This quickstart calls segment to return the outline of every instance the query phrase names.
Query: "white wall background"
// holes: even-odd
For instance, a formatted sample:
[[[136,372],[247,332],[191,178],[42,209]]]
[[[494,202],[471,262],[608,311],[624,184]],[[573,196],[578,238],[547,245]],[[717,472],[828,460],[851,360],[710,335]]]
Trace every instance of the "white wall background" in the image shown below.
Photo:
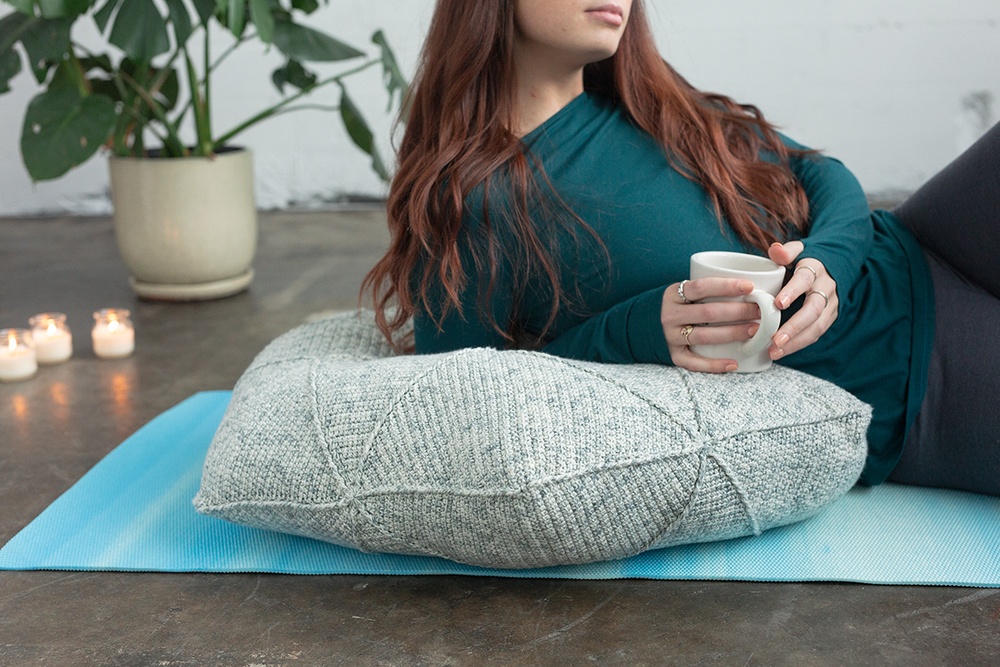
[[[695,85],[757,105],[790,136],[845,160],[871,194],[912,190],[959,153],[1000,118],[1000,2],[996,0],[763,0],[743,4],[732,0],[646,0],[663,54]],[[323,207],[350,195],[383,196],[385,188],[370,170],[367,159],[349,143],[338,117],[330,112],[306,111],[275,118],[241,137],[255,151],[258,205],[262,208]],[[0,97],[0,216],[63,213],[97,214],[110,212],[106,160],[100,155],[57,181],[32,184],[21,163],[18,142],[24,109],[37,90],[32,77],[24,71],[13,83],[13,91]],[[311,18],[311,23],[360,48],[368,49],[370,34],[383,27],[408,77],[412,74],[423,34],[430,18],[433,0],[336,0]],[[279,58],[251,44],[231,59],[215,86],[215,128],[229,127],[278,98],[268,79]],[[388,154],[391,119],[384,114],[386,99],[376,70],[352,80],[354,97],[377,130],[383,151]],[[317,100],[330,105],[337,100],[334,88]]]

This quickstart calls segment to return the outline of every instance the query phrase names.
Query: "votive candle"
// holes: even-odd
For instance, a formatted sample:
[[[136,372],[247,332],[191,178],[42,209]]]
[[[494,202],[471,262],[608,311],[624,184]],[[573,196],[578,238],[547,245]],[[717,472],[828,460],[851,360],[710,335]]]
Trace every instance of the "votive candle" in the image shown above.
[[[0,381],[11,382],[23,380],[33,377],[37,371],[37,360],[34,345],[30,331],[23,329],[14,328],[0,330]]]
[[[95,324],[92,330],[92,339],[94,352],[99,357],[105,359],[114,359],[127,357],[133,353],[135,345],[133,324],[130,318],[130,313],[127,309],[115,308],[105,308],[94,313]]]
[[[61,313],[40,313],[29,319],[37,360],[41,364],[51,364],[58,363],[68,360],[72,355],[72,335],[66,323],[66,315]]]

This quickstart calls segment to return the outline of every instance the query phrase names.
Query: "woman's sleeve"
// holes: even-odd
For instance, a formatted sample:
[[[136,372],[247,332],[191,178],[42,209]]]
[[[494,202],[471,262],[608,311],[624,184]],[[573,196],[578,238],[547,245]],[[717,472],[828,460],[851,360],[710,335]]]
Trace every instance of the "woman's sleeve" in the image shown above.
[[[664,286],[637,295],[585,320],[544,344],[543,352],[566,358],[613,363],[647,363],[670,364],[671,360],[660,324],[660,313]],[[497,267],[492,289],[487,292],[483,290],[490,277],[479,275],[475,270],[471,251],[463,248],[459,255],[469,278],[460,296],[461,310],[451,309],[439,328],[427,312],[419,310],[414,315],[414,341],[417,354],[428,354],[474,347],[489,347],[500,349],[508,346],[507,340],[489,323],[490,319],[504,327],[511,321],[515,287],[511,267],[504,261]],[[473,229],[477,222],[475,218],[469,220],[466,231]],[[440,300],[440,294],[431,297]]]
[[[805,247],[798,259],[813,258],[822,263],[836,282],[840,293],[844,294],[851,289],[859,277],[862,265],[870,250],[874,233],[869,206],[862,188],[855,176],[838,160],[827,156],[813,154],[793,157],[789,160],[791,168],[803,187],[810,204],[810,228],[803,242]],[[787,138],[782,138],[789,147],[799,149],[805,148]]]
[[[545,344],[541,351],[565,358],[612,363],[645,363],[672,364],[660,323],[660,311],[664,288],[660,287],[644,292],[582,322]],[[467,284],[461,295],[462,313],[453,308],[438,327],[426,312],[418,311],[414,317],[414,342],[417,354],[429,354],[473,347],[489,347],[501,349],[507,346],[507,341],[488,321],[486,313],[503,326],[510,321],[513,298],[513,283],[509,271],[498,270],[491,293],[486,299],[481,291],[483,278],[470,271]],[[471,258],[463,254],[463,266],[471,267]]]
[[[649,363],[665,365],[673,365],[660,322],[661,306],[665,287],[657,287],[619,303],[571,328],[545,345],[541,351],[562,357],[609,363]]]

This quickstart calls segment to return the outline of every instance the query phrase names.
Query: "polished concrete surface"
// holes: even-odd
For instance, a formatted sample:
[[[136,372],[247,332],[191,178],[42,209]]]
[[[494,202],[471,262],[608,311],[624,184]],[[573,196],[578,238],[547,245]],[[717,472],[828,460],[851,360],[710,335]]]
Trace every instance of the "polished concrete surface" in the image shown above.
[[[36,572],[0,572],[0,665],[224,666],[355,665],[1000,665],[1000,590],[831,584],[773,584],[730,582],[596,581],[547,581],[462,577],[398,577]],[[365,211],[262,215],[256,280],[246,294],[196,305],[141,302],[131,295],[108,219],[0,219],[0,326],[22,326],[33,313],[48,310],[66,312],[75,335],[75,357],[65,364],[43,368],[33,380],[0,386],[0,542],[6,542],[130,433],[196,391],[231,388],[244,367],[269,340],[315,313],[355,307],[361,276],[385,248],[384,213],[377,208]],[[98,361],[89,349],[91,311],[112,305],[132,308],[137,328],[137,354],[120,361]]]

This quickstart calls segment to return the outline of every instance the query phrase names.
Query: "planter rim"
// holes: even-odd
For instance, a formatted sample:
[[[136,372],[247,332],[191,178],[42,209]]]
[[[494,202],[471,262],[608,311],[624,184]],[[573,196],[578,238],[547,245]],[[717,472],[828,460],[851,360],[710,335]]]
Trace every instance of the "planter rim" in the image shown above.
[[[252,154],[252,150],[248,148],[235,146],[233,147],[227,147],[216,153],[212,157],[198,156],[171,157],[151,156],[120,156],[110,153],[108,156],[109,161],[122,162],[174,162],[193,161],[212,162],[217,160],[237,157]]]

